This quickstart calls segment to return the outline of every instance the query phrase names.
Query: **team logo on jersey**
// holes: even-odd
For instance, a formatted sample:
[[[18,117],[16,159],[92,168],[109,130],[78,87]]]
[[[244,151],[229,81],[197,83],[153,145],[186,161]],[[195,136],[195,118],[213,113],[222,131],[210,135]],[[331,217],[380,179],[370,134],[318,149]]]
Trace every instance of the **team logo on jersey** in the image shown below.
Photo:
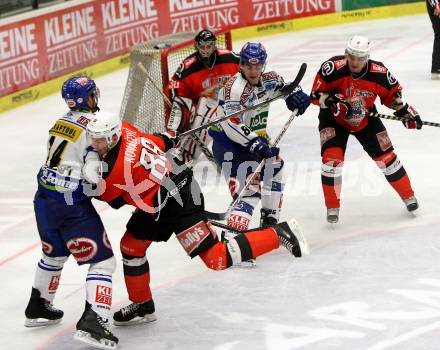
[[[376,136],[380,147],[382,151],[385,151],[392,146],[391,140],[390,139],[386,130],[383,131],[378,133],[377,132]]]
[[[391,71],[387,71],[387,78],[390,85],[395,85],[397,83],[397,79],[389,72]]]
[[[84,237],[80,237],[78,238],[72,239],[67,242],[67,247],[71,253],[75,258],[77,262],[83,262],[91,260],[96,254],[98,250],[97,244],[94,240]]]
[[[328,76],[334,72],[335,66],[334,62],[330,61],[326,61],[322,66],[322,67],[321,71],[323,76]]]

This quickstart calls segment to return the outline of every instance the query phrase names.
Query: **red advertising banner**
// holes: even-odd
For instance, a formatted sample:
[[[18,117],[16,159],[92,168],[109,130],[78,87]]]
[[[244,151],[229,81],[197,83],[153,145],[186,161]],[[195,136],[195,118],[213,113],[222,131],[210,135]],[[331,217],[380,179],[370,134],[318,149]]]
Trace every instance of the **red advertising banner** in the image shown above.
[[[335,12],[335,0],[100,0],[93,0],[16,22],[0,25],[0,97],[66,74],[79,70],[91,65],[126,53],[134,45],[167,34],[185,31],[196,31],[206,27],[214,30],[231,29],[308,16]]]

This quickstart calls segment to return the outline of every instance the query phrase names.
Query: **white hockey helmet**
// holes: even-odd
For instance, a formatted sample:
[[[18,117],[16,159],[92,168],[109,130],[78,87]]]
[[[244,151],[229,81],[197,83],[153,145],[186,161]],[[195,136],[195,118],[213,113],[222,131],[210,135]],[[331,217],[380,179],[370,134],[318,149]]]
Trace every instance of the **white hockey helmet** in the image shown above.
[[[111,145],[113,142],[113,136],[117,134],[118,141],[120,137],[122,130],[122,122],[118,115],[113,113],[103,112],[98,112],[91,121],[87,124],[87,135],[93,139],[105,138],[108,144]]]
[[[363,58],[369,58],[371,46],[370,42],[367,37],[358,35],[354,35],[348,42],[346,48],[345,53],[356,57]]]

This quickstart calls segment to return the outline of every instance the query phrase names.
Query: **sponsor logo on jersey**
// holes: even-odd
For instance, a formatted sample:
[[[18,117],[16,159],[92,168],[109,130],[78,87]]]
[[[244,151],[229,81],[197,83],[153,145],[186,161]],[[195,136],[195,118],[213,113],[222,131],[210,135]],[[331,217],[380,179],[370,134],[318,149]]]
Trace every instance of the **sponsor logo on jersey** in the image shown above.
[[[108,286],[97,285],[96,288],[96,292],[95,299],[96,303],[104,304],[110,306],[112,301],[112,288]]]
[[[47,255],[51,254],[53,250],[53,246],[49,243],[44,241],[40,242],[42,243],[42,248],[43,252]]]
[[[98,250],[97,244],[94,240],[84,237],[80,237],[78,238],[72,239],[67,242],[67,247],[71,253],[75,258],[77,262],[85,262],[91,260],[96,254]]]
[[[326,61],[322,66],[321,72],[323,76],[328,76],[333,73],[335,66],[334,62],[330,61]]]
[[[320,139],[321,147],[329,140],[335,137],[336,135],[335,129],[330,127],[326,128],[325,128],[320,131]]]
[[[262,130],[260,129],[265,129],[267,125],[268,113],[268,111],[264,111],[264,112],[258,114],[252,117],[250,121],[250,129],[253,131]]]
[[[59,192],[74,191],[78,188],[79,184],[79,179],[73,179],[60,175],[55,171],[44,166],[41,169],[39,175],[39,181],[40,185],[47,189],[51,190],[55,190]]]
[[[241,215],[235,214],[231,214],[229,218],[228,219],[228,226],[232,227],[233,228],[241,230],[245,230],[249,227],[250,219],[245,217]]]
[[[211,233],[208,227],[205,222],[201,221],[177,235],[176,236],[178,240],[188,254],[190,254],[208,237]]]
[[[60,120],[59,119],[51,129],[50,128],[49,134],[50,134],[61,137],[70,141],[75,142],[77,141],[83,131],[83,129],[70,123]]]
[[[335,66],[337,70],[338,70],[346,65],[346,59],[340,59],[342,60],[338,60],[334,61]]]
[[[386,67],[381,66],[374,63],[371,63],[370,70],[372,72],[383,73],[387,73],[387,71],[388,71]]]
[[[49,283],[48,290],[50,292],[55,292],[58,288],[61,275],[56,275],[52,276]]]
[[[80,116],[77,120],[76,122],[79,124],[85,126],[83,127],[87,127],[87,126],[90,121],[90,119],[86,118],[88,117]]]
[[[380,147],[382,151],[385,151],[392,146],[391,140],[390,139],[386,130],[383,131],[378,133],[377,132],[376,136]]]
[[[103,232],[103,243],[108,249],[112,250],[111,242],[109,241],[108,236],[105,230]]]

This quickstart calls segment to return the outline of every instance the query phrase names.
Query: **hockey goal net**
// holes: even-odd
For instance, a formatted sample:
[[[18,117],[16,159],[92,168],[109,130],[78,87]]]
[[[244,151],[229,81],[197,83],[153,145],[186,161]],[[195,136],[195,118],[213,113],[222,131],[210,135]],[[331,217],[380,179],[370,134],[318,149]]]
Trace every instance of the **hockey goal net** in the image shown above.
[[[136,45],[131,50],[129,71],[120,113],[123,120],[148,133],[161,132],[165,130],[166,118],[169,111],[169,106],[163,94],[164,89],[184,58],[194,52],[194,38],[197,32],[182,32],[159,37],[148,42]],[[215,32],[217,39],[217,47],[232,50],[231,35],[229,31]],[[139,66],[139,62],[145,67],[146,73]]]

